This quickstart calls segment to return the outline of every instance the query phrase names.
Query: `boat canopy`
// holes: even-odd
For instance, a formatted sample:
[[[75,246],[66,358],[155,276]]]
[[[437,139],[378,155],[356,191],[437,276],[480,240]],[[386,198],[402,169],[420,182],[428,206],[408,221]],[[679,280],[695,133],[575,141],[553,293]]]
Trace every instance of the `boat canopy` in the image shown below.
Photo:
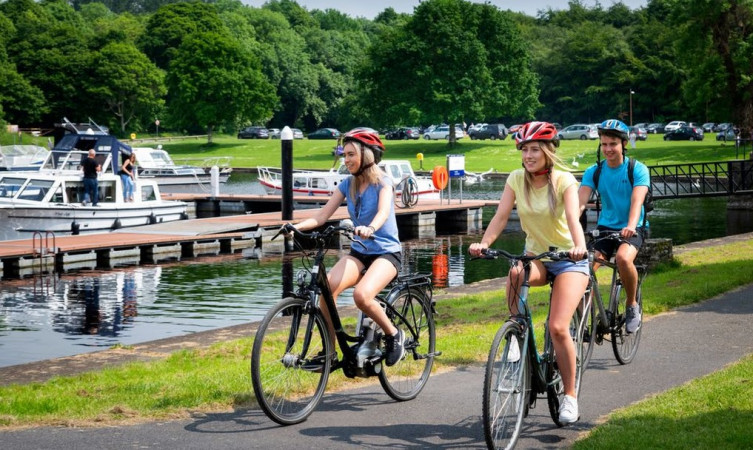
[[[119,170],[121,155],[130,155],[132,151],[131,147],[121,142],[113,136],[105,134],[85,133],[67,134],[54,146],[52,153],[67,154],[75,150],[87,151],[93,148],[99,154],[105,153],[109,152],[111,156],[110,161],[112,172],[117,174]]]

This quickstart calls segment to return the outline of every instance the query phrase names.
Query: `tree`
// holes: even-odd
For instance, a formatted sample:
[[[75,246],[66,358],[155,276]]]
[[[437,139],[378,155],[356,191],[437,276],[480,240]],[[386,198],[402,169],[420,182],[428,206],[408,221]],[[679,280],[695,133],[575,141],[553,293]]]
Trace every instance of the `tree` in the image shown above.
[[[270,117],[276,100],[273,88],[262,75],[259,60],[243,51],[237,41],[225,34],[210,32],[200,32],[186,37],[176,53],[167,76],[168,94],[167,106],[174,126],[186,129],[198,126],[207,130],[208,139],[211,144],[213,129],[220,124],[231,123],[238,125],[246,122],[265,121]]]
[[[529,58],[517,29],[507,13],[487,4],[479,5],[460,0],[427,0],[416,7],[414,15],[403,24],[384,32],[369,50],[370,60],[363,70],[362,79],[369,109],[376,112],[382,125],[400,123],[418,113],[427,122],[461,123],[466,117],[478,118],[507,116],[530,117],[538,106],[535,74],[531,71]],[[451,143],[455,141],[454,127],[451,127]]]
[[[153,118],[164,102],[163,98],[166,93],[166,88],[164,82],[164,73],[131,43],[111,43],[104,47],[95,59],[97,69],[96,73],[92,78],[88,92],[102,104],[105,109],[113,113],[117,120],[121,133],[126,134],[126,128],[132,120],[140,118]]]
[[[210,4],[198,2],[182,2],[169,4],[161,7],[148,20],[145,31],[138,42],[139,47],[158,67],[167,70],[171,61],[184,39],[191,34],[202,32],[225,32],[226,30],[214,6]]]

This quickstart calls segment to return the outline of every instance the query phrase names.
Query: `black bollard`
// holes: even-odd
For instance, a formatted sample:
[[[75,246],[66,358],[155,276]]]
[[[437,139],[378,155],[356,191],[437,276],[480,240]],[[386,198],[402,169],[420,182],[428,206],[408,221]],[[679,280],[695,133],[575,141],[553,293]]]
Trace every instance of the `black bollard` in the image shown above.
[[[293,162],[292,158],[293,146],[293,134],[291,129],[286,125],[280,133],[281,141],[281,158],[282,162],[281,167],[282,185],[281,200],[281,219],[284,221],[291,221],[293,218],[293,197],[292,184]],[[292,251],[292,240],[285,238],[285,251]]]

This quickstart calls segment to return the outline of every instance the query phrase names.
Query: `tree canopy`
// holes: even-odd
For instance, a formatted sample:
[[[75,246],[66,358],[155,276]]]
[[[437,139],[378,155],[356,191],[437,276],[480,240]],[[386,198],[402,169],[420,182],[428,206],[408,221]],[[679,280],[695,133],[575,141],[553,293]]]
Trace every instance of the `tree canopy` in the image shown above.
[[[614,117],[626,120],[631,100],[634,122],[675,120],[733,122],[745,130],[753,130],[753,0],[649,0],[644,8],[631,9],[619,1],[607,7],[582,0],[570,0],[564,10],[550,8],[533,17],[466,0],[422,0],[412,14],[399,14],[388,7],[373,20],[350,17],[334,9],[308,10],[293,0],[268,0],[261,9],[245,5],[239,0],[182,1],[168,0],[6,0],[0,3],[0,119],[25,126],[50,125],[64,117],[85,122],[88,116],[122,134],[146,130],[159,114],[165,129],[233,132],[242,125],[295,126],[303,128],[369,126],[380,128],[405,125],[491,121],[514,124],[535,118],[563,123],[594,122]]]

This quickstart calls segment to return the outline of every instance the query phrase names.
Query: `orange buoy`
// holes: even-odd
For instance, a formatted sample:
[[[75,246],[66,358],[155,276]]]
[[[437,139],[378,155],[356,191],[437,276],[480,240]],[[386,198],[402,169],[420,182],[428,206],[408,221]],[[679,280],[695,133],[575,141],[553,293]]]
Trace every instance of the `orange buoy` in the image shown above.
[[[432,173],[432,181],[435,188],[439,190],[443,190],[447,185],[449,177],[448,172],[446,168],[442,166],[435,166]]]

